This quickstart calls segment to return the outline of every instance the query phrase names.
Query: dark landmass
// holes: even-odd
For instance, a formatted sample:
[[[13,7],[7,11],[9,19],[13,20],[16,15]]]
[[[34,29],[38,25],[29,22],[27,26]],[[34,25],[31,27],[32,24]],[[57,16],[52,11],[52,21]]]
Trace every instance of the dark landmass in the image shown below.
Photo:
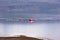
[[[35,38],[33,37],[29,37],[22,35],[18,37],[0,37],[0,40],[44,40],[42,39]]]

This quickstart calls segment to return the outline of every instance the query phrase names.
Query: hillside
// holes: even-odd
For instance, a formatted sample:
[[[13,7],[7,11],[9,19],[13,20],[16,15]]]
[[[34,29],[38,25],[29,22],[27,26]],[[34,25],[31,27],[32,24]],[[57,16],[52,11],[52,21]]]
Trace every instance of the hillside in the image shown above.
[[[44,40],[42,39],[35,38],[33,37],[29,37],[22,35],[18,37],[0,37],[0,40]]]

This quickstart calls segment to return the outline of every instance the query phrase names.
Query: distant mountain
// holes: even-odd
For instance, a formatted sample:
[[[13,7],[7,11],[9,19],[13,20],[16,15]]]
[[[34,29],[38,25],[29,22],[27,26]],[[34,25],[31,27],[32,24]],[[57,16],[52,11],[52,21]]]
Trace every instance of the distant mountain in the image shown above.
[[[0,37],[0,40],[42,40],[44,39],[33,38],[35,37],[30,37],[22,35],[19,37]]]

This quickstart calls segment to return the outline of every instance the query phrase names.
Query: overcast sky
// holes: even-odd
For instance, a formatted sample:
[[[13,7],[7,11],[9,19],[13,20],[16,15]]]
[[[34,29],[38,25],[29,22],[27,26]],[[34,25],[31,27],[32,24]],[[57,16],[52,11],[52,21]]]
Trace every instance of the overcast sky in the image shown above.
[[[44,18],[48,17],[49,19],[49,17],[54,18],[59,18],[60,16],[60,5],[59,0],[0,0],[0,19],[1,17],[6,18],[19,17],[25,17],[25,18],[29,17],[27,18],[31,17],[36,18],[41,18],[39,17]],[[25,1],[26,1],[26,2],[25,3]],[[37,1],[38,1],[38,2],[37,3]],[[34,2],[36,3],[33,3]],[[52,3],[51,4],[51,2],[52,2]],[[28,5],[28,6],[27,7],[27,5]]]

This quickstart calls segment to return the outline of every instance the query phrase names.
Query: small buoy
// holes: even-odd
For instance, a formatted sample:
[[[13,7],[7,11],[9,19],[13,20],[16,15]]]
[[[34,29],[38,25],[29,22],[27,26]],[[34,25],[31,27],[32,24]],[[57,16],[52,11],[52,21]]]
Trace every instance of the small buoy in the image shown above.
[[[35,19],[31,18],[29,20],[30,23],[34,22],[34,20]]]

